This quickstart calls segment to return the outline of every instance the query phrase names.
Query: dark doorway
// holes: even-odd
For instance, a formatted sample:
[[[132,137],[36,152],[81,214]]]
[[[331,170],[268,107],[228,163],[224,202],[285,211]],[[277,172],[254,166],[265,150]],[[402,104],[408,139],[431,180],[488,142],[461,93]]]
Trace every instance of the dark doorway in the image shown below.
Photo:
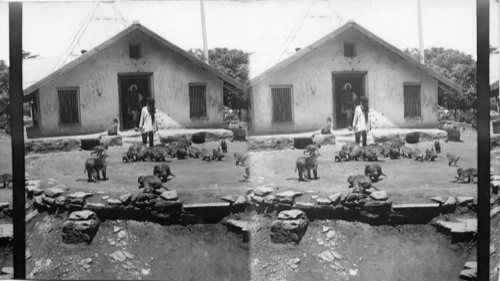
[[[140,116],[140,112],[147,97],[151,97],[151,74],[146,74],[120,75],[118,77],[119,86],[120,118],[121,130],[125,130],[132,129],[138,126],[138,119]]]
[[[356,102],[360,97],[365,95],[364,79],[365,75],[364,73],[348,74],[343,73],[339,74],[334,73],[332,78],[334,86],[333,89],[335,120],[335,125],[336,129],[346,128],[352,126],[352,119]]]

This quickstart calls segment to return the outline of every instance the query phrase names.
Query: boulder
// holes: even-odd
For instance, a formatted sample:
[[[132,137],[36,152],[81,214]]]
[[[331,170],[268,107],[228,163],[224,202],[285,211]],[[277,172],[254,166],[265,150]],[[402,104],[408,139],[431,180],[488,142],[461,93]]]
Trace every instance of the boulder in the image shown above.
[[[445,203],[445,201],[442,197],[438,196],[436,197],[434,197],[429,200],[431,200],[440,204],[441,205]]]
[[[456,208],[457,202],[455,198],[456,197],[451,196],[440,206],[442,207],[444,212],[454,212],[455,208]]]
[[[99,211],[104,209],[105,207],[106,206],[102,203],[87,203],[85,206],[85,208],[93,211]]]
[[[381,201],[389,199],[385,191],[381,190],[379,191],[375,191],[370,194],[370,196],[372,199]]]
[[[166,191],[161,193],[160,197],[165,200],[177,200],[178,198],[177,194],[175,190],[170,190],[172,191]]]
[[[236,228],[242,231],[249,231],[250,229],[251,222],[249,221],[247,221],[230,219],[224,222],[228,226]]]
[[[178,200],[159,200],[154,203],[153,209],[160,212],[174,214],[180,213],[182,209],[182,201]]]
[[[292,242],[299,243],[305,233],[307,229],[308,224],[308,220],[300,218],[295,220],[277,220],[272,222],[271,229],[271,241],[274,243],[283,243]]]
[[[122,201],[118,199],[110,198],[111,199],[107,199],[108,206],[109,205],[122,205]]]
[[[88,193],[80,191],[67,195],[67,197],[71,199],[76,198],[85,198],[90,197],[94,194],[90,193]]]
[[[86,220],[71,220],[64,222],[62,232],[62,239],[64,243],[76,243],[85,242],[90,243],[97,232],[100,223],[98,219],[90,219]]]
[[[0,240],[7,239],[13,239],[13,224],[1,224],[0,227]]]
[[[122,203],[124,205],[128,205],[131,201],[131,193],[127,193],[127,194],[120,196],[119,199]]]
[[[295,201],[293,207],[294,209],[309,210],[314,208],[315,204],[310,202],[300,201]]]
[[[65,192],[64,191],[62,188],[55,186],[57,187],[52,187],[45,190],[44,193],[47,196],[52,198],[60,195]]]
[[[457,197],[457,202],[459,206],[464,206],[468,204],[469,203],[475,202],[474,201],[474,197]]]
[[[71,213],[69,217],[69,220],[85,220],[96,219],[97,217],[97,216],[94,211],[88,210],[83,210],[81,211],[76,211]]]
[[[266,195],[263,200],[263,203],[268,205],[272,205],[276,203],[276,196],[271,194],[267,195]]]
[[[245,196],[241,195],[236,199],[236,200],[233,205],[243,205],[247,203],[247,200]]]
[[[342,194],[340,193],[336,193],[334,194],[329,196],[328,198],[333,206],[335,206],[339,204],[340,204],[342,196]]]
[[[254,189],[253,192],[255,195],[260,196],[262,197],[267,195],[274,191],[274,189],[270,187],[265,186],[261,186]]]
[[[280,212],[278,215],[278,220],[291,220],[302,219],[306,218],[306,217],[305,213],[301,210],[297,209],[291,209],[293,210],[288,210]]]
[[[220,199],[231,204],[232,204],[236,201],[235,200],[232,196],[224,196],[226,197],[221,197]]]
[[[391,211],[392,207],[392,202],[388,201],[367,201],[363,206],[363,210],[376,214],[387,214]]]
[[[321,206],[327,206],[331,205],[331,201],[329,199],[321,198],[317,198],[316,201],[317,204]]]

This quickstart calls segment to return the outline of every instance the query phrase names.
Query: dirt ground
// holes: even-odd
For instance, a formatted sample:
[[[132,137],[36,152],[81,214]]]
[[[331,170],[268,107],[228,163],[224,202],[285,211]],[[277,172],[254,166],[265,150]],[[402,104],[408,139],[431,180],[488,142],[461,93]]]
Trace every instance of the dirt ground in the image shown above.
[[[222,224],[182,226],[178,225],[166,226],[148,222],[124,221],[109,221],[101,222],[99,229],[91,244],[66,244],[62,242],[61,235],[64,218],[45,215],[39,215],[27,225],[27,248],[30,257],[26,261],[27,279],[56,279],[137,280],[249,280],[250,273],[248,267],[248,243],[243,243],[241,238],[227,230]],[[110,255],[116,251],[124,251],[132,255],[123,260],[117,260]]]
[[[436,232],[435,228],[429,225],[405,225],[397,227],[387,226],[372,226],[362,223],[342,221],[315,221],[311,222],[306,233],[298,245],[288,244],[273,244],[269,238],[269,226],[272,220],[268,218],[263,218],[259,220],[263,228],[253,233],[252,238],[250,260],[252,280],[372,280],[389,281],[403,280],[407,281],[434,280],[452,281],[459,280],[459,275],[466,261],[475,260],[475,242],[467,242],[456,244],[451,244],[450,239],[444,235]],[[337,257],[331,261],[323,259],[320,255],[326,251],[334,252]],[[292,259],[299,259],[298,268],[292,268]]]
[[[470,196],[477,197],[477,184],[450,183],[456,174],[457,167],[449,167],[446,156],[448,152],[461,157],[458,165],[463,168],[477,168],[477,134],[464,134],[460,137],[464,142],[441,142],[441,152],[435,162],[421,162],[410,159],[379,159],[378,163],[387,177],[382,177],[374,186],[387,191],[390,200],[396,203],[413,203],[432,202],[428,199],[439,195],[445,197],[449,196]],[[252,153],[251,165],[254,176],[265,178],[266,182],[275,184],[282,189],[291,189],[306,192],[321,196],[327,196],[337,192],[344,192],[348,189],[347,179],[349,175],[364,173],[365,165],[376,162],[353,161],[340,163],[335,161],[334,157],[341,148],[342,144],[331,146],[323,146],[320,150],[318,173],[319,180],[315,180],[308,182],[298,182],[298,173],[294,172],[296,159],[304,154],[302,150],[266,151]],[[413,149],[417,147],[422,151],[433,146],[433,142],[423,142],[416,144],[406,144]]]

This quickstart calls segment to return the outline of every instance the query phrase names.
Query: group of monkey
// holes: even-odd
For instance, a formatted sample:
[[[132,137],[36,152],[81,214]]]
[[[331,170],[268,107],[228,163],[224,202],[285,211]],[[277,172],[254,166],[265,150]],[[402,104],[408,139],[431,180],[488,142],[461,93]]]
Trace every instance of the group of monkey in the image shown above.
[[[170,145],[159,145],[152,147],[134,144],[129,146],[128,151],[122,156],[122,162],[146,161],[146,160],[158,162],[158,161],[165,162],[167,158],[187,159],[188,157],[193,158],[200,158],[207,161],[221,161],[225,156],[227,152],[227,144],[225,140],[221,140],[219,147],[210,153],[207,149],[203,148],[199,152],[199,149],[190,145],[190,141],[187,145],[180,145],[177,143]],[[107,164],[106,159],[108,156],[106,152],[107,146],[100,145],[95,147],[91,155],[95,155],[87,159],[85,163],[85,171],[88,175],[88,181],[93,182],[101,180],[100,174],[102,173],[102,180],[106,180],[106,174]],[[176,176],[172,173],[168,164],[164,164],[155,165],[153,169],[153,175],[141,176],[138,178],[139,188],[145,187],[144,191],[147,192],[163,187],[168,190],[161,184],[168,180],[169,176]],[[245,162],[248,158],[247,154],[234,153],[234,157],[237,165],[245,166]],[[244,181],[250,177],[250,168],[247,164],[245,170]]]
[[[389,141],[381,145],[376,143],[363,147],[358,144],[344,144],[336,157],[334,161],[339,162],[364,159],[362,161],[378,161],[378,157],[394,159],[405,158],[413,158],[418,161],[435,161],[441,151],[440,141],[436,140],[432,148],[425,150],[425,154],[418,148],[413,150],[399,141]],[[309,154],[309,156],[302,156],[297,159],[295,172],[299,173],[299,181],[307,181],[311,180],[311,169],[315,179],[319,179],[317,175],[319,150],[321,145],[310,144],[305,147],[303,154]],[[381,166],[377,164],[365,165],[364,175],[349,176],[348,180],[349,186],[358,189],[367,189],[371,187],[372,180],[376,182],[380,176],[386,176],[382,171]],[[464,169],[458,167],[454,182],[475,183],[474,179],[477,177],[477,169],[473,168]],[[448,165],[457,167],[460,157],[447,152]]]

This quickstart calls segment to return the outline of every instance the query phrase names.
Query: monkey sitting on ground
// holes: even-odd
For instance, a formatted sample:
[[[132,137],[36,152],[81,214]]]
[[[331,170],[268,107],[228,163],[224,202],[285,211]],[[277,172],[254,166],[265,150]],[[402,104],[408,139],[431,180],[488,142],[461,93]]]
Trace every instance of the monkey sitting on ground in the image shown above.
[[[458,156],[458,157],[450,153],[447,153],[447,157],[449,165],[450,167],[453,162],[454,164],[455,168],[456,167],[459,160],[460,160],[460,156]]]
[[[88,158],[85,163],[85,168],[84,173],[87,172],[88,176],[88,182],[92,182],[94,181],[101,180],[100,177],[100,171],[102,171],[103,180],[106,180],[106,166],[107,168],[106,158],[108,155],[104,152],[99,155],[100,156]]]
[[[353,160],[358,161],[359,159],[362,155],[363,150],[359,145],[355,145],[352,149],[349,155],[349,160]]]
[[[420,161],[423,162],[424,160],[424,155],[420,149],[418,148],[416,148],[414,152],[414,156],[416,161]]]
[[[313,149],[319,150],[320,147],[321,149],[321,144],[315,145],[316,144],[311,144],[304,147],[303,155],[304,154],[310,154],[312,148]]]
[[[199,158],[200,154],[200,152],[198,148],[191,146],[187,149],[187,155],[192,158]]]
[[[383,175],[383,176],[388,177],[382,171],[381,166],[377,164],[373,164],[371,165],[366,165],[365,168],[365,172],[364,170],[365,175],[369,177],[372,180],[376,182],[378,181],[379,177]]]
[[[456,175],[456,180],[450,182],[456,182],[461,181],[459,182],[465,183],[465,179],[467,178],[467,183],[475,183],[474,179],[477,178],[477,169],[473,168],[466,169],[458,168],[457,170],[458,178]]]
[[[178,160],[186,159],[187,157],[187,152],[185,148],[179,148],[176,153],[176,156]]]
[[[201,153],[201,159],[202,161],[204,160],[208,160],[206,161],[210,162],[212,157],[208,150],[204,148],[202,148]]]
[[[243,155],[239,153],[234,153],[234,157],[236,160],[236,165],[237,167],[240,162],[242,166],[244,166],[246,159],[247,161],[248,156],[247,154]]]
[[[309,156],[305,157],[303,156],[298,158],[296,162],[296,167],[295,172],[299,171],[298,172],[299,176],[299,181],[304,181],[304,177],[306,181],[312,180],[311,179],[311,170],[313,170],[314,177],[316,180],[319,179],[317,176],[318,163],[317,158],[320,155],[317,149],[312,149]],[[307,177],[306,175],[307,172]]]
[[[347,148],[343,147],[335,157],[335,161],[338,162],[348,161],[349,159],[349,152]]]
[[[162,164],[158,165],[155,165],[154,168],[153,173],[154,175],[159,177],[162,181],[167,181],[170,175],[175,177],[175,176],[171,171],[170,167],[166,164]]]
[[[225,140],[221,140],[220,147],[221,145],[222,151],[223,153],[227,153],[227,144]]]
[[[214,160],[221,161],[222,159],[225,155],[221,152],[220,147],[216,150],[217,149],[213,149],[212,154],[212,160]]]
[[[404,158],[413,158],[413,153],[414,153],[411,148],[408,147],[404,145],[405,146],[402,146],[400,150],[401,152],[401,156]]]
[[[399,159],[401,155],[400,150],[398,147],[392,147],[389,152],[390,159],[395,160],[395,159]]]
[[[425,154],[426,154],[425,156],[425,160],[428,161],[433,161],[437,158],[437,154],[435,152],[433,147],[431,150],[426,149]]]
[[[139,188],[145,188],[144,192],[147,192],[151,190],[149,189],[158,190],[156,189],[164,188],[168,190],[168,188],[164,187],[161,180],[158,176],[152,175],[149,175],[145,176],[139,176],[138,178]]]
[[[369,189],[373,187],[374,189],[379,190],[379,189],[372,185],[371,178],[365,175],[350,175],[347,180],[349,184],[349,188],[354,188],[356,192],[357,191],[363,191],[367,189]]]
[[[139,150],[137,154],[136,158],[138,161],[142,161],[151,160],[153,155],[153,147],[142,146]]]
[[[6,173],[1,175],[0,176],[0,180],[3,184],[4,189],[5,188],[9,187],[9,185],[13,180],[12,175],[8,173]]]
[[[441,153],[441,146],[439,140],[435,140],[434,145],[436,153]]]

